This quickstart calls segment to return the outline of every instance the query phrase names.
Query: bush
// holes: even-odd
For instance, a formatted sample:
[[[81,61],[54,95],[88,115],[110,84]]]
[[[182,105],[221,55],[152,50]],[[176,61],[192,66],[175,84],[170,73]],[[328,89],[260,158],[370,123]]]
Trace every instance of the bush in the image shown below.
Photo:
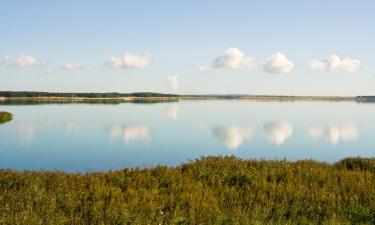
[[[344,159],[339,162],[335,164],[338,168],[350,170],[368,171],[374,173],[375,173],[375,159],[367,159],[356,157],[358,158],[348,158]]]
[[[8,122],[12,120],[12,114],[7,112],[0,112],[0,124],[2,124]]]

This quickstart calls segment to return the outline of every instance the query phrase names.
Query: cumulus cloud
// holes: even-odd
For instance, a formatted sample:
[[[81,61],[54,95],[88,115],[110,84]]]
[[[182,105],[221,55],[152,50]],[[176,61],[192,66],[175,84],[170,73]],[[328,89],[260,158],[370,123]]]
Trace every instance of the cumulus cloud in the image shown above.
[[[291,137],[293,133],[293,128],[289,123],[285,122],[269,122],[271,123],[266,123],[264,126],[264,130],[266,134],[267,139],[272,143],[276,145],[280,145],[284,143],[287,139]]]
[[[322,60],[317,60],[319,59],[312,60],[309,64],[310,68],[313,69],[324,70],[328,72],[346,72],[348,73],[357,71],[360,65],[360,61],[356,59],[346,58],[342,59],[338,56],[334,54],[331,55]]]
[[[11,59],[8,57],[7,56],[3,62],[9,66],[17,68],[35,68],[40,67],[44,65],[44,63],[43,61],[32,56],[28,54],[21,53],[18,57],[14,59]]]
[[[63,67],[63,69],[68,70],[73,70],[82,69],[83,67],[84,66],[80,64],[68,63],[67,65],[66,63]]]
[[[336,124],[332,124],[324,127],[313,126],[309,128],[308,132],[310,137],[313,138],[318,138],[322,137],[331,144],[334,145],[340,142],[345,142],[354,141],[358,139],[359,133],[358,129],[355,126],[347,124],[341,125]]]
[[[177,91],[178,85],[178,81],[177,77],[178,79],[177,75],[171,75],[167,77],[167,82],[168,88],[174,91]]]
[[[145,56],[128,53],[124,53],[123,57],[117,57],[111,56],[107,62],[105,64],[111,68],[116,69],[122,68],[123,69],[132,69],[130,68],[139,69],[146,68],[150,66],[151,64],[151,58],[150,54],[144,55]]]
[[[139,140],[148,140],[151,136],[151,130],[148,126],[142,125],[132,125],[130,126],[126,125],[122,125],[114,124],[110,129],[110,136],[112,139],[120,137],[123,139],[125,144],[129,144],[131,142]]]
[[[245,56],[245,55],[240,49],[236,48],[229,48],[225,51],[224,55],[219,56],[215,58],[212,64],[213,69],[214,68],[228,68],[232,69],[249,68],[255,68],[256,66],[255,59],[251,57]],[[208,68],[205,66],[203,66],[199,69],[204,70]]]
[[[264,72],[269,73],[279,74],[282,73],[288,73],[292,71],[294,67],[294,63],[290,60],[282,53],[279,52],[267,58],[263,64],[263,66],[262,67]]]
[[[254,132],[253,128],[249,127],[232,126],[229,126],[225,127],[214,127],[212,131],[215,137],[223,141],[225,146],[229,149],[234,150],[236,150],[245,140],[253,137],[254,133]]]

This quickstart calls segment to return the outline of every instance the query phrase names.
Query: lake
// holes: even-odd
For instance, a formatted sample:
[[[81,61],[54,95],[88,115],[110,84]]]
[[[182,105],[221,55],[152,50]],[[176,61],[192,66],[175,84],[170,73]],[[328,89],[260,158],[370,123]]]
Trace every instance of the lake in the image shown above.
[[[328,162],[334,162],[349,156],[375,157],[375,104],[370,104],[351,102],[315,102],[309,101],[287,102],[239,100],[199,100],[193,101],[182,100],[175,102],[144,104],[127,103],[113,104],[52,104],[20,105],[0,105],[0,111],[7,111],[13,113],[13,121],[0,125],[0,168],[7,168],[19,170],[59,170],[73,172],[102,171],[113,170],[128,167],[149,167],[161,164],[173,166],[205,156],[231,155],[246,159],[282,159],[293,160],[311,159]]]

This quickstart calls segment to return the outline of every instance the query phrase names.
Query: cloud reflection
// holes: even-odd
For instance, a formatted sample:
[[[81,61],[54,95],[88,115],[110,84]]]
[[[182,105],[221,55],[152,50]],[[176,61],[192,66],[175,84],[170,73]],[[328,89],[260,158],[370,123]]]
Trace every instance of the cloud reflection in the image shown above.
[[[15,126],[15,130],[20,141],[21,140],[23,142],[31,142],[34,138],[36,130],[36,127],[33,125],[32,124],[20,123]]]
[[[272,143],[276,145],[280,145],[284,143],[287,139],[291,137],[293,133],[293,127],[287,122],[269,122],[271,123],[266,123],[263,127],[266,134],[267,139]]]
[[[121,137],[124,141],[125,144],[130,144],[128,143],[136,141],[141,140],[148,140],[151,136],[151,130],[148,126],[142,125],[122,125],[114,124],[110,129],[110,135],[111,139],[115,139]]]
[[[348,124],[341,125],[335,124],[331,124],[324,127],[313,126],[309,128],[308,132],[310,137],[313,138],[319,138],[323,137],[326,140],[331,144],[334,145],[340,142],[346,142],[353,141],[357,140],[359,136],[359,132],[357,128],[355,126]]]
[[[228,149],[234,150],[238,148],[245,140],[253,137],[254,133],[254,132],[253,128],[249,127],[231,126],[228,126],[224,127],[215,127],[212,129],[214,136],[223,141],[225,145]]]
[[[169,104],[166,112],[167,118],[174,120],[177,120],[178,109],[178,105],[175,103],[174,103],[170,105]]]
[[[66,123],[65,121],[65,131],[68,133],[75,133],[79,132],[79,131],[81,127],[80,123],[75,122],[71,121],[67,121]]]

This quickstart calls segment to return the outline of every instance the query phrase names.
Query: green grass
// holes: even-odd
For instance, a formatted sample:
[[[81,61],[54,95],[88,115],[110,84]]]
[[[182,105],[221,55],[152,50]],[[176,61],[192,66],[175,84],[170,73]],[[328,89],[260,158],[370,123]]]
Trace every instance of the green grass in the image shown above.
[[[375,224],[375,159],[347,158],[335,164],[329,164],[306,160],[297,162],[241,160],[233,157],[208,157],[173,168],[161,166],[147,169],[127,169],[111,172],[80,174],[57,172],[18,172],[7,170],[0,170],[0,224]]]
[[[12,114],[7,112],[0,112],[0,124],[2,124],[8,122],[12,120]]]

